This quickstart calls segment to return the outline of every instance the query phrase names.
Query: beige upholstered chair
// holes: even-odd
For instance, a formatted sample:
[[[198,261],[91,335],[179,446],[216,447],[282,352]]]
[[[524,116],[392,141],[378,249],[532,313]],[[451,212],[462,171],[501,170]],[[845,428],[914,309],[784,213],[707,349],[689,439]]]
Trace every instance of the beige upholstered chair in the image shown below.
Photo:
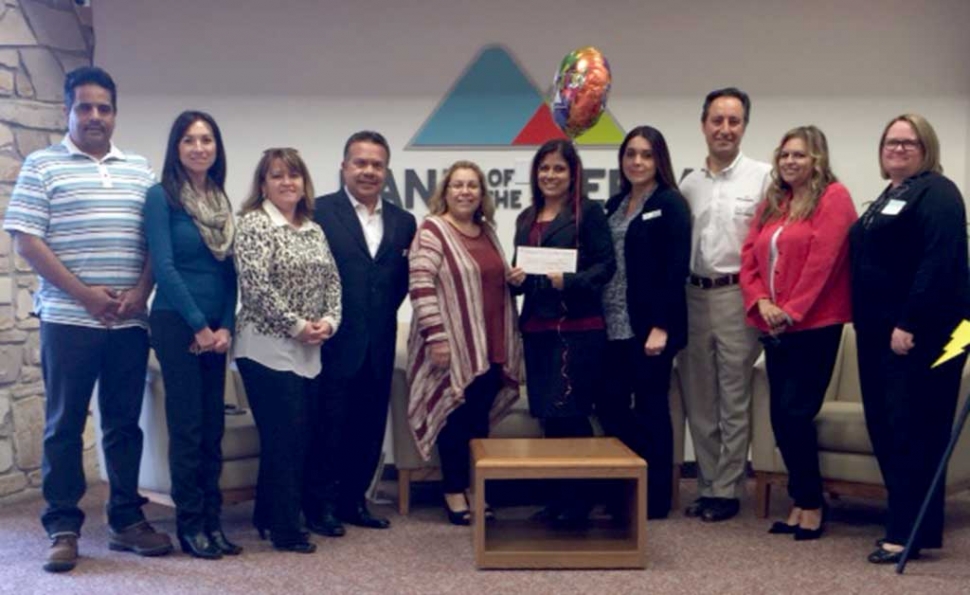
[[[823,406],[815,421],[818,434],[820,466],[826,492],[872,498],[885,498],[886,494],[878,464],[873,454],[864,418],[858,374],[855,334],[852,325],[846,325],[830,383]],[[769,514],[771,487],[787,485],[787,472],[775,442],[771,427],[768,383],[763,356],[755,365],[753,380],[752,431],[752,462],[757,484],[757,511],[763,518]],[[964,431],[949,464],[946,490],[950,493],[970,486],[970,430]],[[970,364],[963,372],[958,411],[962,409],[970,386]]]
[[[225,431],[222,443],[223,467],[220,483],[225,504],[252,499],[255,494],[259,457],[259,438],[240,375],[234,369],[227,372],[225,401],[227,405],[236,405],[232,411],[227,409]],[[169,437],[164,404],[165,393],[159,365],[152,350],[150,357],[142,410],[139,424],[144,434],[144,440],[139,479],[139,492],[151,501],[174,507],[171,497],[171,481],[168,457]],[[92,400],[97,436],[97,449],[101,479],[107,481],[103,453],[101,446],[100,420],[98,415],[96,395]]]
[[[429,461],[424,461],[418,453],[407,422],[408,388],[405,373],[407,358],[407,325],[401,324],[398,330],[398,342],[394,373],[392,381],[391,410],[394,462],[398,477],[398,506],[400,514],[408,515],[410,504],[410,486],[412,482],[441,479],[440,464],[436,449]],[[673,508],[679,507],[679,485],[681,465],[684,457],[685,421],[681,396],[680,380],[675,367],[671,380],[670,405],[674,436],[674,459]],[[491,437],[502,438],[524,438],[541,436],[541,429],[536,419],[530,415],[523,386],[523,395],[514,405],[509,415],[492,429]]]

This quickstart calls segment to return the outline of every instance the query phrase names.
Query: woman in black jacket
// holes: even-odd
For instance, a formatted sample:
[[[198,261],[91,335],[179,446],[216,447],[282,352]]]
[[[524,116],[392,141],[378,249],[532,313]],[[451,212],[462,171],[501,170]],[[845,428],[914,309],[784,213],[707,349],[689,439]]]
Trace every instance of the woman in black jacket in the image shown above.
[[[552,140],[540,147],[533,160],[531,171],[532,205],[522,212],[516,222],[515,246],[578,249],[576,273],[556,272],[545,275],[526,275],[518,266],[509,272],[509,281],[515,292],[525,294],[521,317],[528,395],[531,414],[542,421],[546,437],[588,437],[594,434],[589,418],[592,411],[593,395],[601,379],[603,350],[606,342],[601,296],[603,287],[614,274],[616,264],[605,215],[601,206],[580,195],[582,165],[575,148],[568,140]],[[581,520],[589,510],[581,503],[564,514],[571,520]]]
[[[632,129],[619,149],[620,192],[608,200],[606,208],[618,270],[604,290],[603,299],[607,333],[605,378],[596,403],[597,414],[606,433],[617,437],[649,463],[648,518],[665,518],[671,505],[673,461],[673,437],[668,398],[670,376],[674,356],[686,343],[687,318],[685,289],[691,246],[690,212],[687,202],[678,191],[666,142],[661,132],[649,125]]]
[[[931,368],[961,320],[967,316],[968,290],[968,249],[964,201],[954,183],[941,175],[939,143],[932,127],[922,116],[907,113],[892,120],[883,132],[879,149],[881,173],[891,183],[850,230],[853,316],[856,330],[860,381],[867,426],[888,494],[888,518],[885,537],[868,559],[873,563],[897,563],[946,446],[954,418],[961,374],[967,354],[962,353],[936,368]],[[942,547],[944,496],[941,488],[935,492],[909,558],[918,557],[921,548]]]

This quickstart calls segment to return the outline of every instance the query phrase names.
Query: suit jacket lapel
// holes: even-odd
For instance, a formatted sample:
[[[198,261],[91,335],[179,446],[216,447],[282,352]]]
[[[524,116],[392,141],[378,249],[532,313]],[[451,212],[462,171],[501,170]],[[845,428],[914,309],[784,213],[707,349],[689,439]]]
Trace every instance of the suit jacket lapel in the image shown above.
[[[396,229],[388,204],[382,202],[382,213],[383,233],[382,238],[374,258],[375,261],[381,259],[389,248],[393,244],[394,236]]]
[[[354,209],[346,192],[341,191],[341,196],[337,202],[335,211],[340,219],[343,226],[355,240],[359,247],[370,258],[370,254],[360,221]]]
[[[548,241],[556,234],[569,226],[573,220],[573,215],[570,209],[562,209],[550,223],[541,238],[540,245],[544,245]]]

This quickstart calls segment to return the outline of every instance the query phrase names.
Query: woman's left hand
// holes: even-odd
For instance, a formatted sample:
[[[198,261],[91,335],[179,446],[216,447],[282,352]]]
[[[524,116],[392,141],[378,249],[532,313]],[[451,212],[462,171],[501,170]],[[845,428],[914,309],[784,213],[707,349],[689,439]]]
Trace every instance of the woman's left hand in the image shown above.
[[[647,356],[656,356],[661,354],[666,347],[668,336],[667,332],[663,329],[656,327],[651,329],[644,346],[644,351]]]
[[[894,353],[901,356],[907,355],[910,350],[915,346],[913,334],[898,328],[894,328],[891,338],[891,348]]]
[[[561,291],[564,287],[564,274],[561,272],[557,272],[553,273],[547,273],[547,277],[554,288]]]

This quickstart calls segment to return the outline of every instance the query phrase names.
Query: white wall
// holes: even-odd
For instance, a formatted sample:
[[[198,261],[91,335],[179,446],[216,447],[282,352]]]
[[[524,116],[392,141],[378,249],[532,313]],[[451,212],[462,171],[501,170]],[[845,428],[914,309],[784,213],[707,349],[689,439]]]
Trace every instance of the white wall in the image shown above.
[[[343,139],[356,129],[371,128],[384,132],[393,146],[392,169],[445,167],[458,157],[476,159],[486,166],[511,167],[516,159],[527,159],[531,151],[405,151],[401,150],[484,44],[504,43],[540,88],[547,88],[561,56],[580,45],[597,44],[610,60],[615,80],[609,107],[624,130],[647,122],[666,133],[677,169],[696,166],[705,155],[698,119],[702,95],[714,87],[735,83],[751,93],[754,104],[744,151],[766,160],[782,132],[794,125],[814,122],[829,134],[835,169],[859,201],[868,201],[880,191],[875,145],[885,121],[907,109],[926,114],[941,136],[945,170],[964,191],[970,184],[970,83],[963,62],[970,49],[964,26],[970,19],[970,3],[960,0],[864,0],[767,3],[756,0],[626,1],[593,3],[570,0],[536,0],[523,7],[513,0],[467,3],[446,0],[327,2],[300,0],[211,0],[155,2],[99,1],[95,7],[96,61],[115,75],[121,91],[117,142],[161,164],[168,126],[182,108],[211,110],[223,128],[230,161],[229,191],[236,202],[244,197],[252,168],[264,147],[285,145],[301,149],[322,192],[334,187]],[[613,150],[582,150],[587,166],[611,167],[615,159]]]
[[[392,168],[401,184],[404,169],[441,169],[460,157],[476,160],[485,168],[512,168],[532,150],[450,151],[402,150],[484,44],[503,43],[541,89],[547,89],[562,55],[577,47],[596,44],[608,58],[615,78],[609,107],[624,131],[640,124],[654,124],[666,134],[677,170],[698,165],[706,154],[698,118],[703,95],[713,88],[737,84],[753,96],[752,120],[743,147],[748,155],[767,160],[785,129],[812,122],[828,133],[835,171],[861,206],[881,191],[876,145],[885,122],[902,112],[915,111],[929,117],[941,139],[945,171],[967,196],[970,183],[970,81],[964,62],[970,54],[970,3],[965,0],[817,0],[796,3],[755,0],[492,0],[483,3],[454,0],[358,0],[351,2],[299,0],[170,0],[166,2],[99,0],[95,3],[96,63],[108,69],[120,84],[117,141],[122,147],[145,154],[160,168],[169,125],[181,109],[209,110],[222,125],[229,162],[228,194],[238,206],[246,194],[252,169],[265,147],[296,146],[309,164],[320,194],[335,189],[343,142],[350,133],[365,128],[383,131],[392,145]],[[615,168],[615,150],[581,149],[586,167]],[[499,212],[500,237],[509,248],[515,211]],[[401,319],[411,316],[405,305]],[[593,196],[605,198],[605,188]]]

